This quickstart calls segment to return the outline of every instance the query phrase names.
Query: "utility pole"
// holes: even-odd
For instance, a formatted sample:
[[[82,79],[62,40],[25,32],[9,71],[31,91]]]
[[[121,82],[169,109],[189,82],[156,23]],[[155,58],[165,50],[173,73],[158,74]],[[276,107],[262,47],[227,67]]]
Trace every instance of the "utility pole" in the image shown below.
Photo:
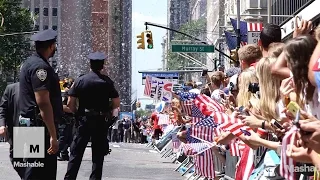
[[[240,12],[240,0],[237,0],[237,28],[236,32],[237,38],[237,49],[241,48],[240,47],[241,38],[240,29],[240,17],[241,19]]]
[[[267,16],[268,14],[267,18],[267,22],[270,23],[271,23],[271,0],[267,0]]]

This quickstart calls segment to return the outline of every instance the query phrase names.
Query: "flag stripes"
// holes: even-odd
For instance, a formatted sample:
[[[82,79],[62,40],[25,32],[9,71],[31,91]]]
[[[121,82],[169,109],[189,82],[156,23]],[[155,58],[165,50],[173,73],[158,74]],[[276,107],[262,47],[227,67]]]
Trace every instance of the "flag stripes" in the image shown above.
[[[151,85],[152,77],[150,76],[146,76],[146,78],[144,90],[144,94],[145,96],[149,96],[150,98],[151,92]]]
[[[255,31],[260,31],[258,32],[262,31],[263,27],[263,23],[247,23],[247,30],[248,32]]]

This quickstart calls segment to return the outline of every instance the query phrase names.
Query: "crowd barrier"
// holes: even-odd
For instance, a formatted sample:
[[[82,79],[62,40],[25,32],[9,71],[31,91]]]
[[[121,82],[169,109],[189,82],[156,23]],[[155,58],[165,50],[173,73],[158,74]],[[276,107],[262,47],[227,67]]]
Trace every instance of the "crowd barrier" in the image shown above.
[[[161,156],[161,158],[165,158],[170,159],[173,163],[177,164],[177,168],[174,170],[180,173],[182,177],[188,180],[210,180],[207,178],[196,174],[194,165],[193,158],[189,156],[184,156],[186,157],[181,156],[180,152],[174,152],[172,144],[172,140],[170,135],[165,135],[156,143],[150,142],[146,147],[152,148],[158,152]],[[216,176],[215,180],[234,180],[236,167],[239,157],[231,156],[228,150],[227,150],[225,155],[226,159],[226,164],[222,164],[219,159],[215,155],[214,158]],[[254,158],[255,164],[258,164],[264,152],[264,148],[261,147],[254,151],[255,156]],[[300,173],[299,180],[307,180],[311,178],[311,176],[307,176]],[[168,133],[173,133],[172,131]]]

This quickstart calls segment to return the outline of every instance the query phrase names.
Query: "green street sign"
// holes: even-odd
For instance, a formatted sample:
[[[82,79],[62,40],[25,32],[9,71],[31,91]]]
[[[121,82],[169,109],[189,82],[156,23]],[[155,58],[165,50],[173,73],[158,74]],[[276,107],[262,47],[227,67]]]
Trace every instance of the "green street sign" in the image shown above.
[[[194,53],[213,53],[215,49],[214,45],[172,45],[172,52],[177,52]]]

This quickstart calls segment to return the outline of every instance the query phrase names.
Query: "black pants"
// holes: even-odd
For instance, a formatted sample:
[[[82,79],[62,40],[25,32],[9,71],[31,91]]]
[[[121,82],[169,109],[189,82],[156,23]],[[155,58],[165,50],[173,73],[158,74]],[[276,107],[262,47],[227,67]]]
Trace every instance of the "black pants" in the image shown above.
[[[28,167],[25,169],[25,173],[24,180],[56,180],[57,166],[57,155],[49,155],[47,152],[50,146],[50,138],[46,129],[45,142],[45,150],[44,148],[45,154],[45,158],[37,158],[27,159],[27,162],[31,163],[35,162],[39,162],[44,164],[44,167]]]
[[[118,135],[120,143],[121,142],[123,142],[124,138],[124,130],[118,130]]]
[[[86,147],[88,142],[91,136],[92,160],[92,171],[89,179],[99,180],[102,176],[103,163],[106,150],[107,134],[107,130],[105,118],[104,116],[84,116],[79,122],[79,126],[75,137],[71,145],[71,152],[67,170],[64,179],[69,180],[73,180],[77,179],[77,176]]]
[[[73,124],[69,123],[71,124],[60,124],[59,127],[59,151],[58,155],[61,155],[62,158],[68,158],[69,156],[68,148],[69,148],[73,139]]]
[[[159,140],[159,138],[162,134],[162,133],[161,129],[155,129],[154,132],[154,138],[157,140]]]
[[[111,142],[119,142],[118,137],[118,130],[116,129],[112,129],[111,140]]]
[[[22,179],[24,178],[25,170],[27,168],[23,167],[18,167],[13,164],[15,163],[19,163],[17,162],[23,163],[23,159],[21,158],[13,158],[13,147],[14,146],[10,145],[9,156],[11,162],[13,166],[13,167],[18,174],[21,179]]]

